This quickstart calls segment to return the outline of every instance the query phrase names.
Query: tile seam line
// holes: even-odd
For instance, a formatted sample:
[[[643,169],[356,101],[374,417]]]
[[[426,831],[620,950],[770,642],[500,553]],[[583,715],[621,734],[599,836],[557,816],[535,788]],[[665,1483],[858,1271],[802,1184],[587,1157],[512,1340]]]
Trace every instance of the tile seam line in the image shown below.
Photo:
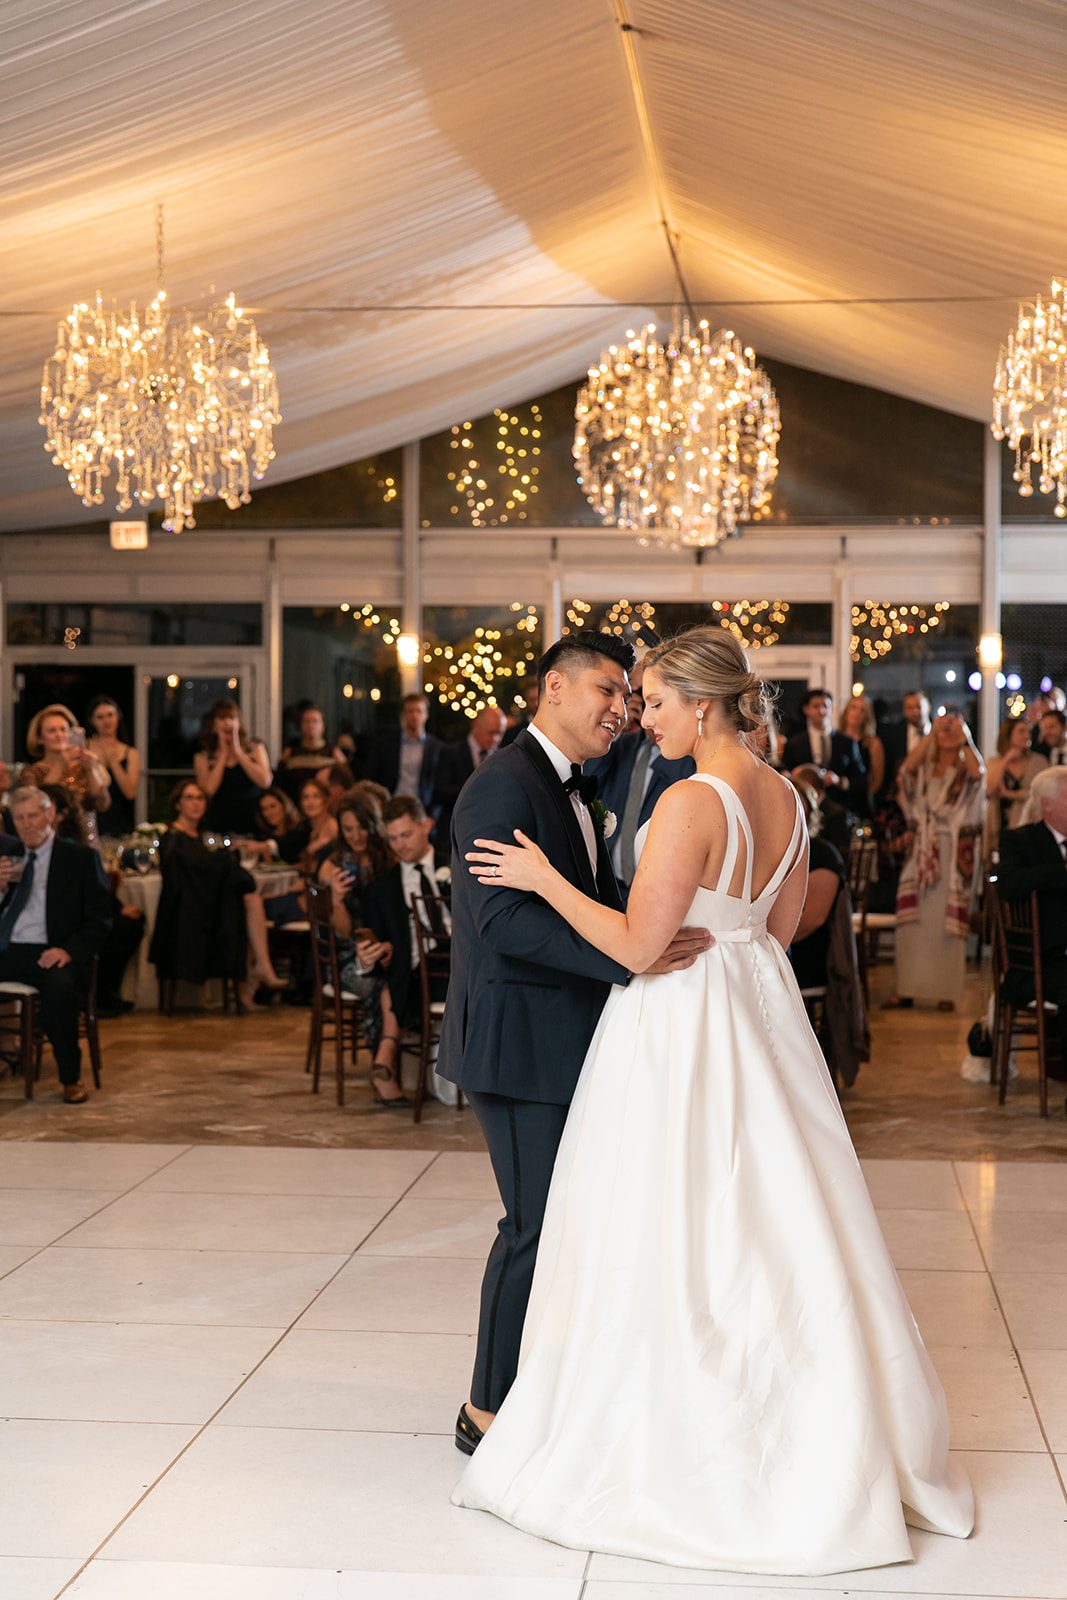
[[[279,1347],[301,1318],[334,1281],[357,1252],[358,1245],[346,1257],[283,1329],[260,1358],[192,1436],[143,1491],[55,1595],[53,1600],[61,1600],[140,1507],[200,1439],[215,1420]],[[406,1196],[406,1189],[390,1207],[390,1212]],[[438,1157],[436,1152],[434,1158],[424,1170],[429,1172]]]
[[[45,1251],[52,1248],[76,1229],[103,1212],[111,1205],[133,1193],[147,1178],[142,1178],[124,1190],[112,1194],[110,1199],[103,1202],[85,1218],[68,1228],[55,1239],[51,1240],[35,1249],[31,1246],[25,1246],[34,1252],[22,1262],[5,1272],[0,1273],[0,1281],[36,1259]],[[156,1170],[163,1171],[170,1165],[171,1161],[179,1159],[187,1153],[191,1146],[186,1146]],[[22,1193],[63,1192],[65,1191],[50,1191],[39,1189],[31,1190],[27,1189],[7,1190],[0,1188],[0,1192]],[[27,1143],[42,1143],[45,1141],[27,1141]],[[23,1248],[18,1245],[11,1248]]]
[[[997,1284],[989,1265],[988,1255],[975,1225],[975,1221],[954,1162],[953,1170],[967,1209],[976,1243],[984,1263],[992,1291],[1011,1343],[1011,1347],[1026,1389],[1031,1408],[1063,1498],[1067,1503],[1067,1486],[1056,1453],[1052,1448],[1047,1429],[1038,1407],[1029,1375],[1024,1364],[1016,1338],[1006,1313]]]

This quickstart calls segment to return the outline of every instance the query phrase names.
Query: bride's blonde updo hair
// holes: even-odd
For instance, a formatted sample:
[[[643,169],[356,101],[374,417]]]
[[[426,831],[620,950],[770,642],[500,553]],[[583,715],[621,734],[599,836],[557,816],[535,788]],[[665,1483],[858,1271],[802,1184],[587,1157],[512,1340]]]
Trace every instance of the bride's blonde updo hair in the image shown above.
[[[663,681],[687,700],[713,699],[721,702],[726,720],[742,733],[752,732],[766,725],[773,706],[773,697],[764,681],[751,671],[745,650],[733,635],[720,627],[707,625],[696,627],[655,647],[642,658],[644,670],[654,669]]]

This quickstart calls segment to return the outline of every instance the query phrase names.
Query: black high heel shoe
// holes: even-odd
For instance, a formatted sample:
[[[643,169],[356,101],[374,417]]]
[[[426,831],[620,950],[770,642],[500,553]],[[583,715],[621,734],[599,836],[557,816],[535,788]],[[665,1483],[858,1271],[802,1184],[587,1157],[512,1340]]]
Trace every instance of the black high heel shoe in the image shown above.
[[[461,1407],[457,1419],[455,1431],[455,1447],[468,1456],[473,1455],[478,1445],[484,1437],[484,1433],[471,1418],[464,1403]]]
[[[370,1083],[375,1106],[387,1108],[409,1108],[413,1102],[402,1093],[394,1097],[385,1097],[378,1088],[378,1082],[397,1082],[396,1069],[379,1064],[375,1064],[372,1069]]]

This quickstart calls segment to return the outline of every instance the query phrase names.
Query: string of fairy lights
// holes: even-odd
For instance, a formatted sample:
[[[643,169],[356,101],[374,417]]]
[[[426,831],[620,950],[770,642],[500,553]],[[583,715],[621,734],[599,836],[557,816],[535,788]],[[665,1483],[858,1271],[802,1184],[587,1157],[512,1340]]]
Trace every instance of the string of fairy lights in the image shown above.
[[[539,491],[539,459],[542,453],[543,415],[536,401],[514,411],[497,408],[492,412],[494,437],[482,449],[475,436],[476,423],[471,420],[451,427],[450,449],[466,453],[456,468],[446,473],[453,492],[450,514],[458,519],[465,510],[473,527],[493,527],[526,520],[530,501]]]
[[[789,616],[790,603],[779,600],[712,601],[707,622],[717,622],[747,648],[755,650],[778,643]],[[621,637],[628,634],[647,635],[656,631],[656,607],[649,601],[636,603],[624,598],[610,603],[605,608],[599,630]],[[593,604],[577,597],[569,602],[565,614],[564,635],[593,626]]]
[[[851,658],[854,663],[875,662],[888,655],[896,643],[905,637],[928,634],[939,627],[950,606],[947,601],[937,602],[932,608],[910,603],[898,606],[869,600],[852,606],[852,635],[850,643]]]

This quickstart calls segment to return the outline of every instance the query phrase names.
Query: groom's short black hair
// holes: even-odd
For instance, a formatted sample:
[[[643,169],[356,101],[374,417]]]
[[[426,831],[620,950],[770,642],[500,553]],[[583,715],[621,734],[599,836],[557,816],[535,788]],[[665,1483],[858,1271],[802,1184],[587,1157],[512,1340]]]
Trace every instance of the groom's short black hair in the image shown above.
[[[566,671],[572,665],[577,671],[595,665],[597,659],[608,659],[621,667],[628,674],[633,671],[637,659],[635,647],[627,640],[611,634],[585,629],[565,636],[552,645],[543,655],[538,665],[537,674],[539,688],[543,691],[547,673],[552,670]]]

